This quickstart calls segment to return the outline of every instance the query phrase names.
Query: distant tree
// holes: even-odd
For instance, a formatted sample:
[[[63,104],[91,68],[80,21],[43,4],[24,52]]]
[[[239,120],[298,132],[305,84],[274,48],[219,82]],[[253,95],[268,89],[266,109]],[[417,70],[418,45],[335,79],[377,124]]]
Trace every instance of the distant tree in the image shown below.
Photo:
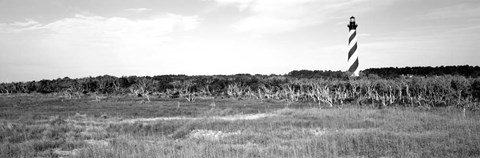
[[[477,102],[480,101],[480,79],[478,78],[474,80],[471,85],[472,95],[476,100]]]
[[[122,77],[117,80],[120,88],[127,88],[132,85],[130,84],[128,78],[126,77]]]
[[[49,80],[42,80],[38,82],[38,85],[36,85],[36,92],[43,93],[49,93],[54,92],[54,90],[51,85],[50,83],[52,82]]]
[[[156,89],[159,91],[163,92],[167,90],[168,89],[173,89],[173,85],[170,84],[170,82],[172,82],[174,80],[171,75],[164,75],[160,76],[154,76],[153,79],[155,81],[157,81],[155,85]]]

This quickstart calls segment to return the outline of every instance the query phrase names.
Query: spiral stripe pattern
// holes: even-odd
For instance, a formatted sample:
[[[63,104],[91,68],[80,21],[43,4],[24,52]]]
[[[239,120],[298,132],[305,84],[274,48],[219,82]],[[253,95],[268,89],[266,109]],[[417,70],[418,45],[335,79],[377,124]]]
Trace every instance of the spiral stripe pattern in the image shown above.
[[[349,69],[348,70],[351,74],[352,72],[352,76],[359,76],[359,72],[358,65],[359,67],[358,53],[356,52],[358,45],[357,47],[356,31],[355,29],[351,29],[349,33],[349,48],[348,59],[348,63]]]

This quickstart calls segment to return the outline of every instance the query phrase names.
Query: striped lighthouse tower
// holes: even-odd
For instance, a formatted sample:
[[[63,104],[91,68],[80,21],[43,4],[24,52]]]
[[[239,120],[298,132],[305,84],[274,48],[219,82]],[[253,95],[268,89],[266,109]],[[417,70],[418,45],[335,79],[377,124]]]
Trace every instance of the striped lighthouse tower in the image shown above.
[[[352,76],[359,76],[359,70],[358,65],[359,67],[359,61],[358,56],[359,58],[358,52],[356,52],[357,48],[356,29],[358,25],[355,22],[355,17],[351,16],[349,25],[347,25],[349,29],[349,42],[348,65],[348,72],[350,72]]]

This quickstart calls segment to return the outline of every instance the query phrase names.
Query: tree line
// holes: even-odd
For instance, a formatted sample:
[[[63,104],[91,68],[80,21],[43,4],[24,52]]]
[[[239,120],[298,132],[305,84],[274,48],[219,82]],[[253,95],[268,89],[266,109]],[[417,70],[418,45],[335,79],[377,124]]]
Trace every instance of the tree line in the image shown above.
[[[410,76],[430,76],[453,75],[458,75],[468,77],[475,77],[473,78],[479,77],[480,73],[480,67],[478,66],[460,65],[462,66],[450,66],[428,67],[407,67],[399,68],[395,67],[381,68],[372,68],[364,70],[363,73],[367,75],[375,74],[381,77],[388,78],[393,78],[398,77],[403,75]]]
[[[151,76],[126,76],[118,77],[106,75],[102,76],[71,79],[67,77],[51,80],[45,80],[25,82],[0,83],[0,93],[6,94],[17,93],[31,93],[54,94],[71,99],[100,95],[104,96],[113,95],[131,95],[146,98],[149,102],[151,97],[170,98],[184,98],[191,102],[200,97],[221,97],[282,100],[292,103],[297,102],[313,102],[331,106],[352,103],[366,105],[376,105],[389,106],[394,105],[417,106],[448,106],[452,105],[464,107],[468,105],[478,106],[480,99],[480,78],[468,73],[464,70],[450,71],[448,72],[460,72],[453,75],[431,75],[431,73],[423,73],[423,75],[399,75],[404,68],[397,70],[398,74],[385,76],[381,73],[372,72],[386,72],[390,68],[384,68],[379,71],[365,70],[361,77],[350,78],[344,72],[336,71],[311,71],[307,70],[293,71],[284,75],[252,75],[248,74],[201,76],[171,75]],[[478,67],[469,67],[470,70],[476,70]]]

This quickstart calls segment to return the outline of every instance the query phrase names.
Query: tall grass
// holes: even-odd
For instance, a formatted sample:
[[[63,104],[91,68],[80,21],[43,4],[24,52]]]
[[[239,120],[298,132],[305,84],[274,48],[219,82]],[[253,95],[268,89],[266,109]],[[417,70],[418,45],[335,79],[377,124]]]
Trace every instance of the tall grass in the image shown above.
[[[422,157],[480,157],[480,123],[472,119],[467,119],[454,115],[446,116],[429,113],[395,109],[375,110],[351,108],[353,109],[330,109],[326,110],[316,109],[295,110],[291,109],[276,111],[279,115],[275,117],[256,120],[228,121],[212,120],[196,120],[184,123],[176,128],[173,135],[165,133],[161,135],[154,131],[143,133],[123,131],[120,137],[112,139],[109,146],[96,147],[90,146],[80,152],[78,157]],[[194,138],[188,135],[197,128],[212,131],[222,131],[226,133],[236,131],[242,132],[219,139]],[[150,126],[133,126],[124,124],[137,130],[149,129],[160,124],[154,124]]]
[[[268,157],[412,157],[480,157],[480,125],[478,112],[468,110],[465,115],[458,108],[434,108],[427,111],[421,108],[387,107],[383,109],[376,109],[354,105],[337,108],[322,109],[308,104],[291,103],[289,108],[284,108],[287,103],[273,100],[198,100],[194,103],[181,102],[181,107],[176,106],[179,100],[154,100],[147,104],[134,104],[127,102],[68,102],[56,102],[45,98],[46,103],[40,102],[35,105],[27,105],[9,106],[16,100],[8,100],[7,106],[1,106],[2,109],[21,116],[14,117],[0,117],[0,157],[117,157]],[[264,117],[254,119],[218,119],[224,117],[244,116],[258,113],[270,113]],[[143,121],[137,117],[164,117],[177,116],[177,118],[186,117],[191,119],[163,119],[152,121]],[[208,106],[214,101],[215,107]]]

